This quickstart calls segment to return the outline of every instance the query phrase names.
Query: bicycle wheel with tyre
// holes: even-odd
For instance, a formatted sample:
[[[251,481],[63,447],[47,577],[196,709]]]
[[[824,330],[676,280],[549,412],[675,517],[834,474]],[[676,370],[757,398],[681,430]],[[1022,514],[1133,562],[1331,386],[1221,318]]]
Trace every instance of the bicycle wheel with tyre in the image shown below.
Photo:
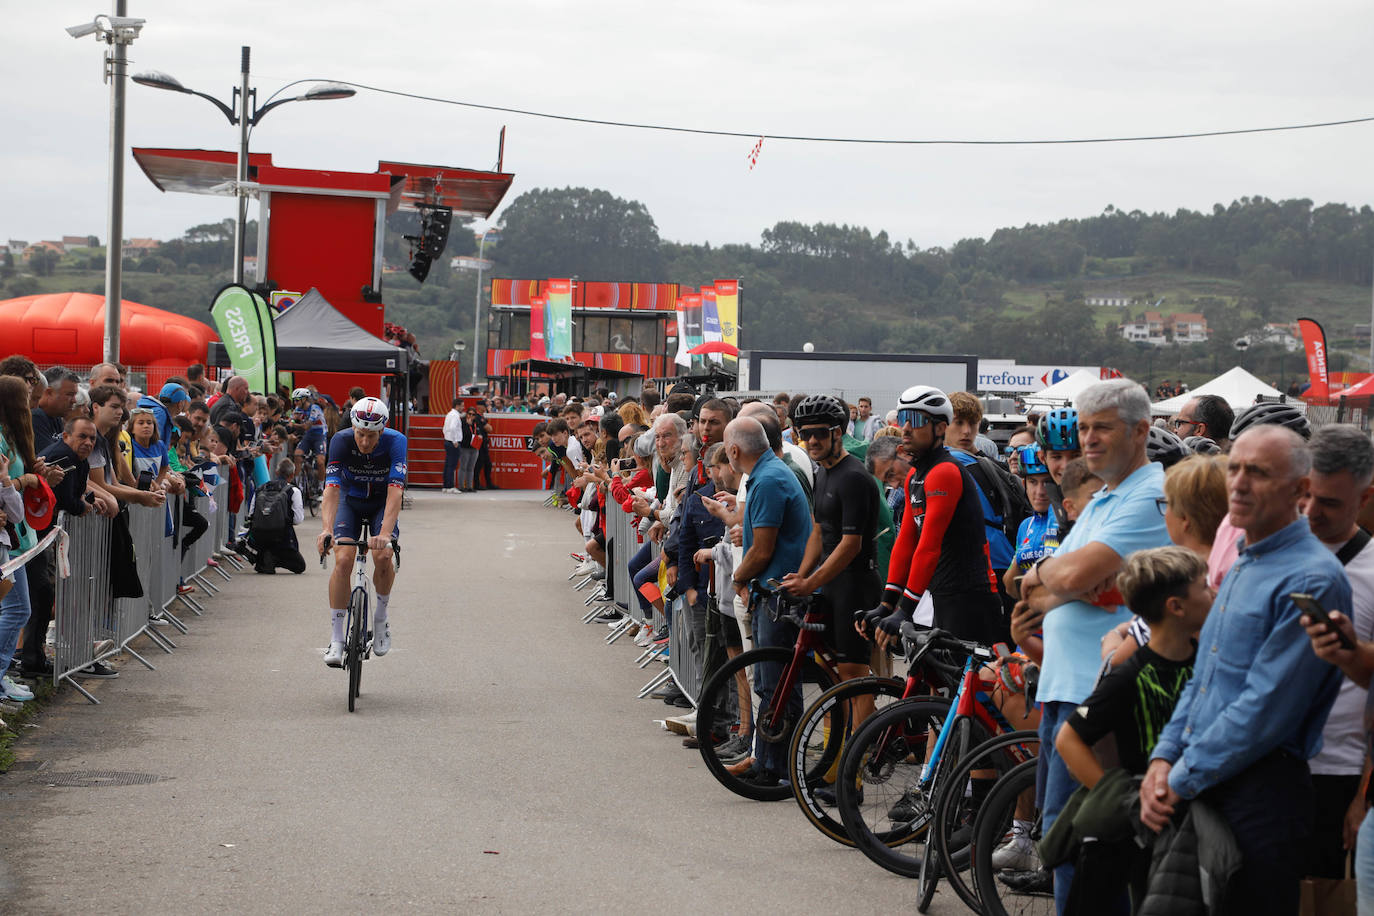
[[[917,841],[923,838],[933,811],[935,780],[924,778],[928,753],[951,710],[948,698],[926,697],[902,700],[870,718],[851,738],[841,756],[837,796],[838,808],[843,825],[856,847],[885,869],[907,877],[919,878],[922,849]]]
[[[975,822],[972,854],[974,875],[981,911],[989,916],[1049,916],[1055,913],[1055,902],[1052,890],[1024,881],[1030,872],[995,872],[991,863],[992,855],[1012,825],[1019,799],[1027,792],[1034,792],[1037,761],[1031,760],[1017,766],[997,782],[981,807]],[[1032,839],[1038,840],[1040,836],[1040,817],[1037,809],[1032,820]]]
[[[350,602],[345,665],[349,675],[348,698],[348,708],[350,712],[355,711],[356,698],[360,695],[361,667],[365,651],[366,623],[368,605],[366,592],[359,587],[353,591]]]
[[[699,695],[696,728],[700,752],[707,769],[728,791],[758,801],[776,801],[791,797],[792,791],[786,780],[786,757],[794,729],[804,709],[813,704],[819,696],[838,682],[834,673],[807,656],[782,718],[768,729],[755,734],[754,723],[761,721],[760,709],[770,698],[759,695],[758,683],[779,677],[793,660],[793,648],[765,647],[748,651],[728,660],[708,678]],[[731,771],[761,752],[776,760],[778,783],[742,778],[742,774]]]
[[[940,751],[938,758],[931,764],[928,777],[932,801],[937,801],[948,781],[951,773],[967,755],[974,743],[981,743],[981,739],[974,739],[974,731],[985,732],[984,728],[970,717],[957,717],[944,746]],[[932,815],[931,825],[927,829],[923,846],[918,876],[918,911],[924,913],[932,901],[940,876],[940,864],[937,852],[936,830],[932,829],[935,822]]]
[[[868,699],[879,709],[902,697],[906,681],[897,678],[865,677],[843,682],[825,692],[804,712],[794,733],[789,751],[788,766],[793,797],[810,823],[826,836],[846,846],[855,845],[846,832],[835,808],[835,785],[840,757],[845,743],[857,727],[852,712],[855,703]]]
[[[1039,744],[1038,733],[1032,729],[1000,734],[974,747],[948,775],[938,793],[928,843],[938,863],[939,876],[947,881],[963,902],[976,912],[980,907],[974,880],[970,871],[972,830],[977,814],[993,784],[1020,763],[1035,758]]]

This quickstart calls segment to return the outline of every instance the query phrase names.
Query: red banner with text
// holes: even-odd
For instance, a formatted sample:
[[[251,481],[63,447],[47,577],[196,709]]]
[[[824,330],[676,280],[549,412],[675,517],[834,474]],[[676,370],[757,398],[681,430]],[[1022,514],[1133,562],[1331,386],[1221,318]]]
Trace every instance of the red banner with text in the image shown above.
[[[489,413],[485,416],[489,426],[488,446],[493,468],[493,480],[497,486],[506,489],[541,489],[542,462],[530,449],[531,434],[534,427],[542,418],[533,414]]]
[[[1307,359],[1311,386],[1306,393],[1307,397],[1322,398],[1327,397],[1330,391],[1328,374],[1326,341],[1322,327],[1316,320],[1309,318],[1300,318],[1297,323],[1304,343]]]

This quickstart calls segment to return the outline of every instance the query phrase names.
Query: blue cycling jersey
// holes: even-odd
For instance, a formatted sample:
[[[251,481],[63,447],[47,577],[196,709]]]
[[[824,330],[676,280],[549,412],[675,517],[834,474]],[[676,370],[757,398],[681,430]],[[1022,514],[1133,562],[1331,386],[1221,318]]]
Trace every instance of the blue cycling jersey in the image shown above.
[[[298,424],[306,425],[305,437],[321,436],[326,430],[326,421],[322,409],[318,404],[310,404],[307,410],[295,409],[292,416],[293,421]]]
[[[1045,513],[1035,513],[1023,520],[1019,528],[1015,556],[1015,562],[1019,571],[1023,573],[1040,560],[1053,555],[1059,546],[1060,538],[1057,517],[1052,509]]]
[[[329,442],[325,485],[340,487],[345,497],[357,500],[384,500],[388,486],[403,486],[406,480],[407,466],[407,442],[404,434],[392,429],[384,429],[376,446],[372,452],[364,454],[357,446],[353,429],[349,428],[336,433]]]

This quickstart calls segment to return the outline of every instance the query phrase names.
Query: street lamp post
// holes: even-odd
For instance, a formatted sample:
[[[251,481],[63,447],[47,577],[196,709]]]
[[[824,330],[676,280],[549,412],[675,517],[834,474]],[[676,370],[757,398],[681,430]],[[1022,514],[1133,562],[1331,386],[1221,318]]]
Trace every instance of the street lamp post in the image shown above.
[[[108,175],[109,183],[103,360],[114,363],[119,361],[122,294],[122,233],[124,167],[123,158],[125,127],[125,78],[127,70],[127,48],[138,36],[146,20],[126,16],[126,0],[116,0],[114,15],[97,15],[92,22],[66,28],[68,34],[77,39],[93,35],[112,49],[105,55],[105,80],[110,83],[110,118]]]
[[[479,252],[474,317],[474,338],[471,380],[470,384],[474,385],[478,384],[478,356],[481,351],[480,334],[480,321],[484,249],[488,234],[492,231],[492,227],[488,227],[482,234],[479,244]]]
[[[249,86],[251,48],[242,46],[240,84],[232,89],[232,105],[227,105],[214,96],[188,88],[174,77],[158,71],[148,71],[132,76],[134,82],[144,86],[198,96],[213,103],[239,131],[235,192],[238,204],[235,228],[233,277],[235,283],[243,284],[246,227],[248,204],[249,142],[250,132],[272,109],[289,102],[348,98],[356,94],[354,89],[339,83],[320,83],[300,95],[278,99],[273,96],[261,107],[257,106],[256,90]],[[284,89],[298,83],[289,83]]]

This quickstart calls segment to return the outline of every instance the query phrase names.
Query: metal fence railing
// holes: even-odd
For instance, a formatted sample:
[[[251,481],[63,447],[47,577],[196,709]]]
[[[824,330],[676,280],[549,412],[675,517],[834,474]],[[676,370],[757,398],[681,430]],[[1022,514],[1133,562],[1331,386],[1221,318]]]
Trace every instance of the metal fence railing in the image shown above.
[[[212,593],[218,590],[205,574],[211,567],[224,579],[231,578],[222,568],[209,566],[210,558],[223,550],[230,538],[227,480],[218,482],[210,496],[192,496],[197,510],[207,517],[208,529],[183,556],[181,546],[186,530],[182,522],[183,498],[177,495],[159,507],[130,506],[115,520],[92,513],[77,517],[59,514],[59,523],[66,535],[66,562],[60,563],[55,595],[54,685],[65,680],[93,703],[99,703],[76,679],[78,671],[117,653],[127,652],[149,669],[155,667],[129,645],[142,634],[168,653],[176,644],[157,629],[152,617],[159,615],[183,634],[186,625],[169,610],[176,601],[199,615],[203,607],[188,596],[177,593],[182,579],[194,579]],[[115,557],[116,528],[126,526],[132,544],[135,570],[143,596],[115,598],[116,565],[124,561]],[[222,554],[226,562],[233,562],[232,555]],[[69,575],[59,574],[69,565]]]

